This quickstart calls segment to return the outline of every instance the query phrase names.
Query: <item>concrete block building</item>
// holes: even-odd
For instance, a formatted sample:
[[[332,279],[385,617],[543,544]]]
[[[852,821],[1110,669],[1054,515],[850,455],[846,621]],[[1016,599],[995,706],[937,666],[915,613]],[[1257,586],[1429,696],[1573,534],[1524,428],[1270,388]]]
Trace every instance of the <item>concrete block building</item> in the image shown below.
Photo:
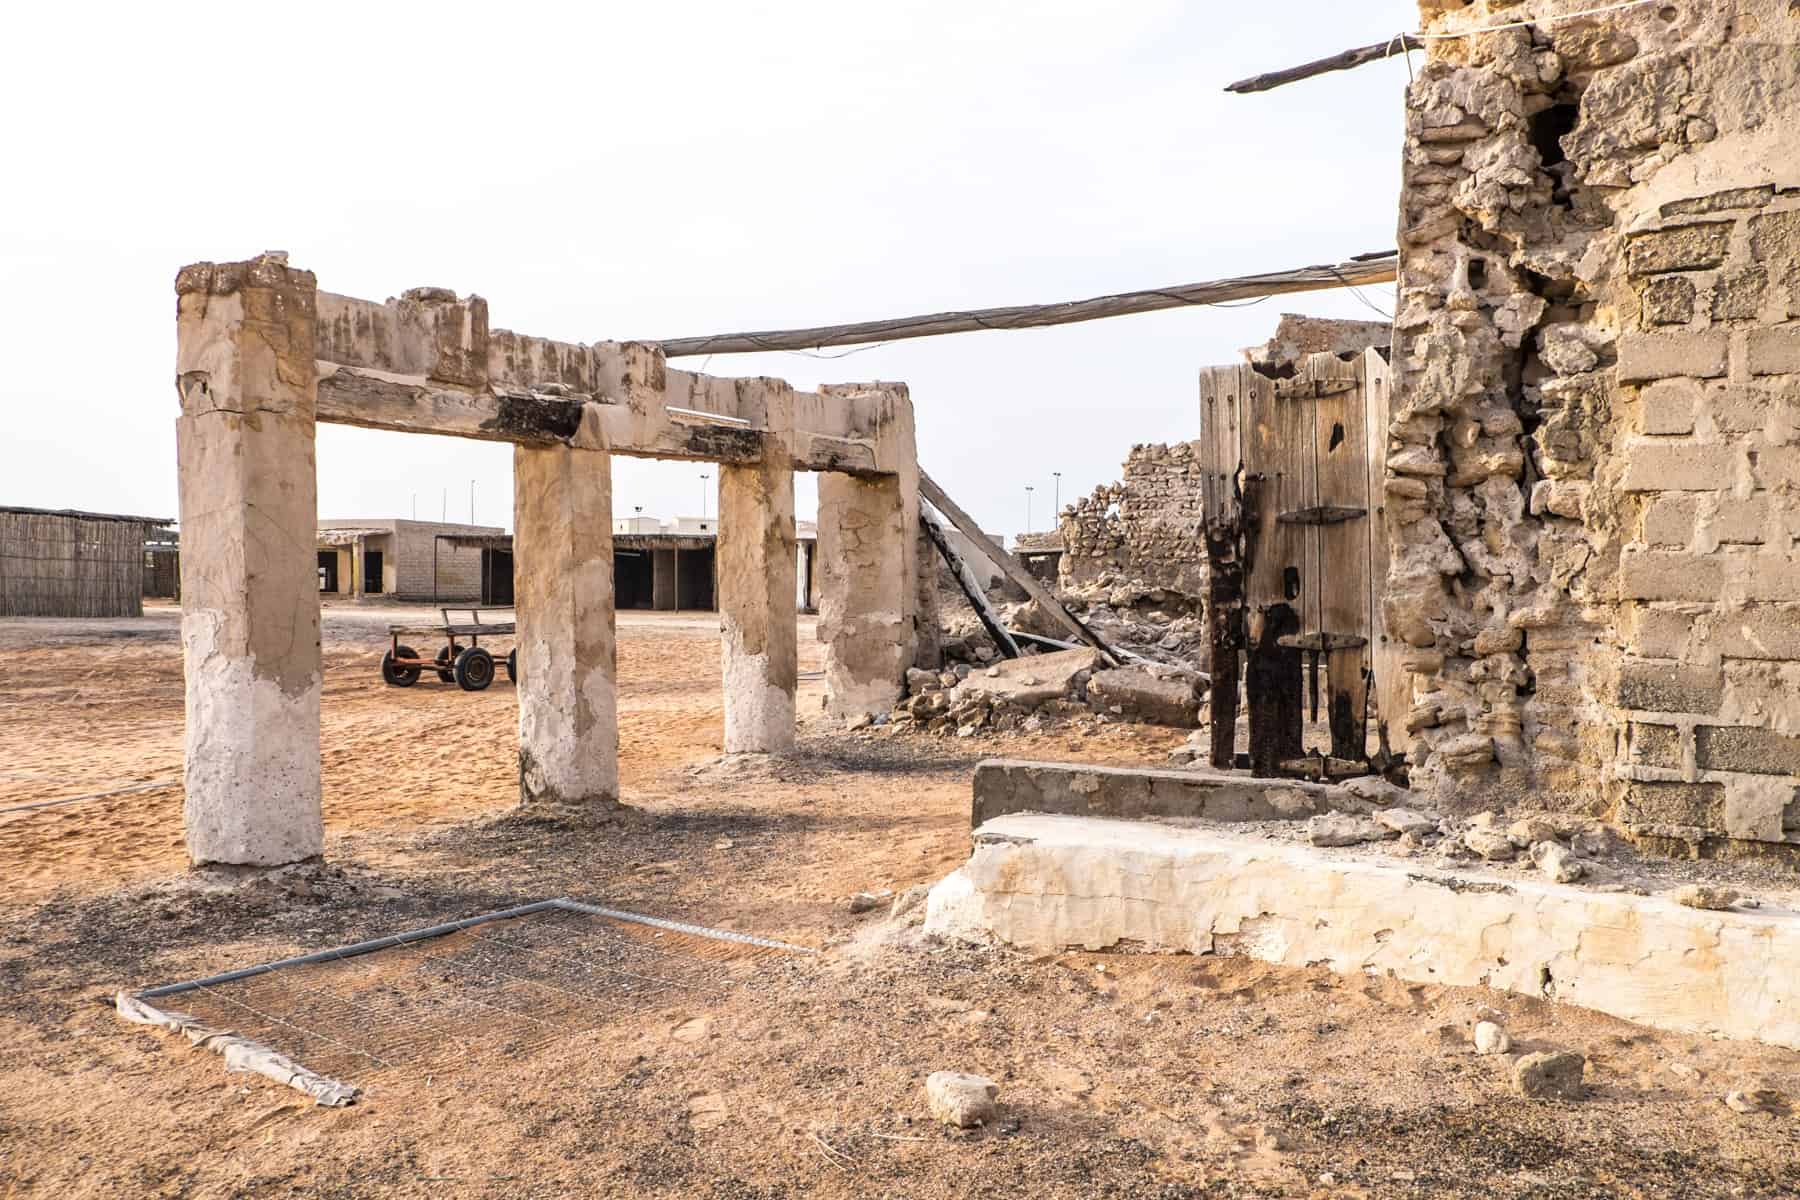
[[[319,522],[317,554],[319,589],[323,595],[352,596],[384,595],[398,600],[473,603],[510,603],[512,567],[510,541],[501,527],[391,519],[339,519]],[[498,578],[505,578],[504,590],[495,587]]]

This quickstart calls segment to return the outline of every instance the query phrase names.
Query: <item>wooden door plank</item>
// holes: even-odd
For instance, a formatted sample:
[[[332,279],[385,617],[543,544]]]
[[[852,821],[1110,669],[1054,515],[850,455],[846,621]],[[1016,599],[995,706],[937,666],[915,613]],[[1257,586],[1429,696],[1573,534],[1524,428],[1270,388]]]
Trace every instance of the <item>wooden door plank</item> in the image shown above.
[[[1247,366],[1239,369],[1240,438],[1243,449],[1245,538],[1249,558],[1245,579],[1247,664],[1245,690],[1250,719],[1250,756],[1254,775],[1279,775],[1281,762],[1298,757],[1303,749],[1301,652],[1279,646],[1279,638],[1299,633],[1304,588],[1302,527],[1277,520],[1284,507],[1298,504],[1304,488],[1296,405],[1276,397],[1276,382]]]
[[[1378,736],[1383,746],[1396,752],[1405,748],[1404,721],[1412,706],[1412,677],[1401,667],[1405,646],[1386,631],[1383,603],[1390,557],[1390,545],[1385,485],[1391,415],[1392,367],[1377,349],[1366,350],[1363,360],[1369,487],[1371,506],[1370,529],[1371,550],[1370,559],[1371,666],[1374,673]]]
[[[1308,369],[1315,380],[1348,383],[1354,390],[1323,389],[1312,403],[1318,504],[1364,511],[1361,517],[1315,527],[1316,581],[1320,627],[1325,634],[1355,635],[1365,640],[1363,646],[1327,652],[1328,691],[1325,706],[1331,737],[1331,756],[1359,760],[1367,754],[1365,734],[1371,564],[1367,416],[1361,387],[1362,365],[1359,359],[1346,362],[1330,354],[1312,355]]]

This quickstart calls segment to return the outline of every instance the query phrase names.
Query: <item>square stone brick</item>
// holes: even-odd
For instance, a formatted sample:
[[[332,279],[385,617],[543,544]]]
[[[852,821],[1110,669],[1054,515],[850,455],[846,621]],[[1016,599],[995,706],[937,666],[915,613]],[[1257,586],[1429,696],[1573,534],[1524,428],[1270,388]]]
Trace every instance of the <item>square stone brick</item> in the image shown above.
[[[1721,378],[1727,371],[1729,343],[1727,334],[1723,330],[1692,333],[1664,332],[1625,334],[1618,341],[1618,376],[1621,382],[1637,382],[1685,376],[1700,378]]]
[[[1711,713],[1717,711],[1723,692],[1723,675],[1721,669],[1697,667],[1677,662],[1630,659],[1621,664],[1617,688],[1617,702],[1621,707],[1635,710],[1676,713]]]
[[[1696,287],[1692,279],[1679,275],[1669,275],[1650,278],[1639,288],[1642,322],[1645,326],[1686,324],[1692,320],[1696,309]]]
[[[1693,543],[1699,501],[1692,495],[1668,495],[1656,497],[1644,510],[1641,535],[1642,541],[1649,546],[1687,548]]]
[[[1794,395],[1784,399],[1779,388],[1763,386],[1714,385],[1706,397],[1716,430],[1727,433],[1761,433],[1767,428],[1772,408],[1779,404],[1785,404],[1800,417],[1800,389],[1795,389]]]
[[[1703,725],[1696,728],[1696,760],[1700,769],[1763,774],[1788,775],[1800,774],[1800,738],[1761,728]]]
[[[1750,331],[1748,339],[1748,363],[1750,374],[1758,376],[1788,374],[1800,374],[1800,327],[1760,328]]]
[[[1621,616],[1621,629],[1627,651],[1642,657],[1674,659],[1686,657],[1691,637],[1701,630],[1697,618],[1692,611],[1644,606],[1630,606]]]
[[[1753,258],[1758,262],[1785,265],[1800,260],[1800,210],[1754,216],[1750,222],[1750,241]]]
[[[1736,475],[1739,456],[1737,448],[1725,444],[1664,440],[1634,440],[1625,449],[1626,466],[1619,485],[1621,490],[1629,492],[1662,491],[1709,491],[1730,486]]]
[[[1645,389],[1641,396],[1642,430],[1647,435],[1684,435],[1692,433],[1694,426],[1694,414],[1700,394],[1698,386],[1687,380],[1663,380]]]
[[[1745,590],[1746,598],[1753,601],[1786,602],[1800,601],[1800,560],[1769,554],[1749,554]]]
[[[1701,270],[1719,266],[1724,261],[1729,245],[1732,222],[1718,222],[1687,225],[1639,235],[1631,238],[1628,250],[1628,271],[1634,275],[1686,270]]]
[[[1724,827],[1724,787],[1716,783],[1689,783],[1633,780],[1629,782],[1621,799],[1619,814],[1621,822],[1629,826],[1651,825],[1700,827],[1709,830],[1722,831]]]
[[[1759,493],[1744,501],[1723,496],[1704,519],[1707,530],[1713,540],[1720,543],[1756,545],[1765,542],[1769,520],[1769,501],[1766,494]]]
[[[1630,727],[1629,761],[1636,765],[1673,769],[1679,769],[1681,765],[1681,730],[1674,726],[1633,722]]]
[[[1759,266],[1720,276],[1715,286],[1713,300],[1713,317],[1717,320],[1754,320],[1760,315],[1768,285],[1768,273],[1764,267]],[[1681,278],[1676,275],[1665,278]]]
[[[1677,601],[1717,601],[1723,580],[1717,557],[1675,552],[1628,549],[1621,554],[1619,576],[1622,599]]]
[[[1774,604],[1753,604],[1744,608],[1721,614],[1713,621],[1706,640],[1707,647],[1715,654],[1733,658],[1784,661],[1800,660],[1800,607]],[[1667,634],[1668,630],[1658,629],[1660,633]]]
[[[1754,473],[1758,487],[1779,488],[1785,486],[1800,486],[1800,446],[1760,446],[1754,453]]]

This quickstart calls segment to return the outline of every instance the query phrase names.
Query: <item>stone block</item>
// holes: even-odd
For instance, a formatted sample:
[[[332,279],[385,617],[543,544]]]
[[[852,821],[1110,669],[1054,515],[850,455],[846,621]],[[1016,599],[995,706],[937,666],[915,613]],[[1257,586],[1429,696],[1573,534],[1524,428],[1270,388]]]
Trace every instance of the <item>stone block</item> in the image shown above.
[[[1675,826],[1723,832],[1725,825],[1725,789],[1718,783],[1633,780],[1627,783],[1619,805],[1618,819],[1627,827],[1656,826]]]
[[[1646,544],[1653,546],[1686,548],[1692,543],[1695,530],[1698,502],[1693,495],[1666,495],[1657,498],[1644,509],[1641,537]]]
[[[1736,474],[1738,451],[1734,446],[1717,443],[1654,441],[1639,440],[1629,443],[1625,449],[1626,465],[1619,486],[1623,492],[1669,491],[1711,491],[1730,486]]]
[[[1259,779],[1235,772],[1104,767],[990,758],[977,764],[972,787],[971,823],[976,827],[1008,813],[1033,812],[1116,818],[1200,818],[1229,822],[1303,818],[1320,812],[1366,810],[1367,806],[1339,787],[1286,779]]]
[[[1618,376],[1621,382],[1635,382],[1677,377],[1718,378],[1726,374],[1728,362],[1728,337],[1722,330],[1690,333],[1664,332],[1625,334],[1618,341]]]
[[[1635,710],[1678,713],[1712,713],[1717,711],[1723,692],[1723,674],[1718,668],[1696,667],[1677,662],[1634,659],[1621,663],[1616,690],[1616,701],[1622,707]]]
[[[1771,730],[1751,727],[1702,725],[1696,728],[1696,758],[1699,769],[1780,775],[1800,775],[1800,738]]]
[[[1679,770],[1681,763],[1681,730],[1674,726],[1633,722],[1630,727],[1629,761],[1635,765]]]
[[[1752,604],[1720,615],[1711,625],[1705,643],[1712,654],[1733,658],[1783,661],[1800,659],[1800,607],[1765,604]]]
[[[1768,284],[1768,274],[1765,268],[1759,266],[1720,276],[1714,288],[1712,314],[1715,320],[1752,320],[1757,318],[1761,311]]]
[[[1621,623],[1625,649],[1632,653],[1647,658],[1685,658],[1690,639],[1696,628],[1696,619],[1692,612],[1678,609],[1655,608],[1638,606],[1628,610]]]
[[[1791,374],[1800,374],[1800,326],[1756,329],[1750,331],[1747,344],[1749,373],[1756,376]]]
[[[1647,326],[1656,325],[1685,325],[1693,319],[1696,306],[1696,287],[1693,281],[1685,276],[1670,275],[1650,278],[1639,289],[1642,323]]]
[[[1750,221],[1750,239],[1752,253],[1757,262],[1791,265],[1800,259],[1800,210],[1760,215]]]
[[[1724,544],[1762,544],[1766,538],[1769,521],[1769,497],[1760,493],[1746,500],[1721,498],[1709,512],[1703,513],[1701,520],[1711,541]]]
[[[1721,582],[1719,560],[1708,556],[1673,552],[1628,550],[1621,554],[1619,572],[1621,598],[1629,600],[1713,601],[1719,598]]]
[[[1748,556],[1745,578],[1745,597],[1752,601],[1786,602],[1800,601],[1800,560],[1777,555],[1758,554]]]
[[[1715,429],[1723,433],[1759,433],[1767,428],[1772,407],[1785,403],[1800,412],[1800,393],[1793,397],[1782,397],[1780,389],[1763,386],[1714,386],[1706,396]]]
[[[1755,455],[1755,479],[1758,487],[1767,488],[1800,487],[1800,447],[1784,445],[1760,448]]]
[[[1014,659],[978,671],[959,684],[952,694],[952,704],[974,699],[1032,709],[1048,702],[1065,698],[1075,689],[1075,677],[1082,672],[1096,670],[1102,665],[1098,653],[1091,649],[1083,648]]]
[[[1659,211],[1664,218],[1687,215],[1701,215],[1725,211],[1762,208],[1772,201],[1774,194],[1773,184],[1763,186],[1731,189],[1710,195],[1665,203]]]
[[[1089,700],[1102,708],[1118,705],[1128,715],[1145,722],[1181,728],[1196,728],[1199,723],[1199,696],[1192,682],[1184,678],[1160,678],[1149,671],[1133,668],[1096,671],[1088,682]]]
[[[1641,395],[1641,424],[1643,434],[1664,436],[1691,434],[1694,428],[1695,407],[1700,396],[1699,388],[1688,380],[1666,380],[1647,387]]]
[[[1674,271],[1711,269],[1720,265],[1727,255],[1732,225],[1729,221],[1686,225],[1638,235],[1630,239],[1627,254],[1628,270],[1633,276]]]

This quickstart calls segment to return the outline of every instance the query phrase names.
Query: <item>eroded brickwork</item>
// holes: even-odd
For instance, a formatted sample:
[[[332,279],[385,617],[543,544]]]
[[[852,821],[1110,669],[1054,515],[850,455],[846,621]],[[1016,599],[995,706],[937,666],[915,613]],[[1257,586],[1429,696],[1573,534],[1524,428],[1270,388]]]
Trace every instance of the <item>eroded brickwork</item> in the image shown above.
[[[1123,586],[1176,592],[1198,603],[1204,592],[1206,569],[1204,542],[1200,534],[1203,518],[1200,460],[1196,443],[1135,445],[1129,453],[1120,482],[1105,485],[1065,508],[1060,521],[1064,552],[1060,565],[1059,586],[1070,591]]]
[[[1784,0],[1652,5],[1564,21],[1579,1],[1432,3],[1423,4],[1430,32],[1448,33],[1533,17],[1533,25],[1435,44],[1410,93],[1400,244],[1402,262],[1387,498],[1392,559],[1385,605],[1389,633],[1407,644],[1415,704],[1406,719],[1418,784],[1463,807],[1519,797],[1614,816],[1641,834],[1686,839],[1800,840],[1795,776],[1800,760],[1800,260],[1800,12]]]

